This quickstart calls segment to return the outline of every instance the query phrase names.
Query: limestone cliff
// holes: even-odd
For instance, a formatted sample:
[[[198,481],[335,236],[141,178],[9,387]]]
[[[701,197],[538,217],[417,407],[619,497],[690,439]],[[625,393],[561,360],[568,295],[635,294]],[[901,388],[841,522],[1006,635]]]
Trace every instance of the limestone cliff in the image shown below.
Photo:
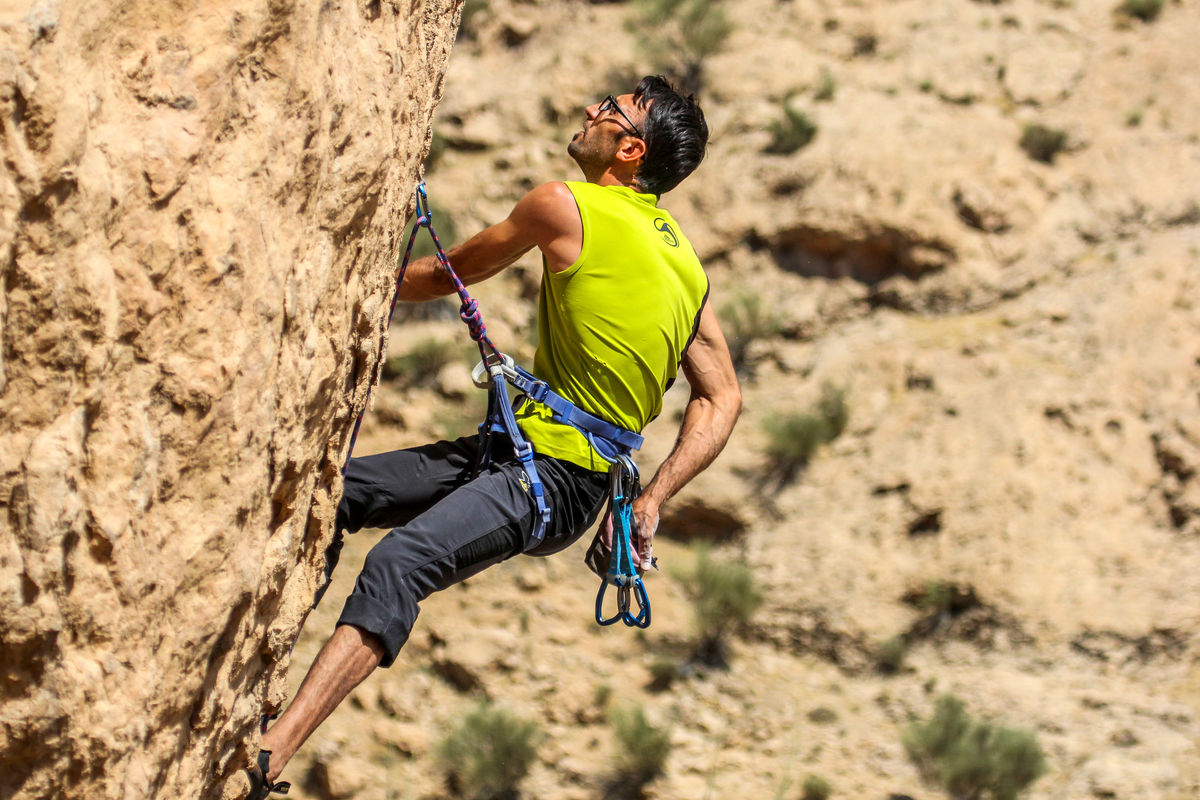
[[[38,0],[0,3],[0,328],[0,796],[36,798],[213,797],[242,763],[261,708],[282,700],[281,672],[316,583],[350,431],[379,363],[392,269],[461,8],[457,0],[220,0],[213,2]]]

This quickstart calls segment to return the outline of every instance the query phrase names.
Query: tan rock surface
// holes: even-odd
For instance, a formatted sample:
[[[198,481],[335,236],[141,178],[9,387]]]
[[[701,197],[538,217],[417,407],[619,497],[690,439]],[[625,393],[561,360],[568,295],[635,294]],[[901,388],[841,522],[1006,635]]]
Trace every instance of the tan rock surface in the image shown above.
[[[521,796],[546,800],[607,797],[615,744],[602,713],[606,696],[639,704],[672,728],[673,754],[647,796],[675,800],[709,797],[796,798],[808,773],[828,778],[837,798],[945,797],[922,782],[899,740],[910,718],[928,715],[938,693],[956,693],[973,713],[1034,730],[1051,766],[1028,798],[1200,797],[1200,428],[1200,192],[1199,6],[1168,2],[1154,24],[1118,22],[1109,2],[737,2],[737,30],[706,66],[705,105],[715,133],[708,162],[666,199],[709,265],[717,305],[743,291],[759,292],[780,317],[781,333],[753,343],[744,416],[725,455],[672,506],[700,523],[714,507],[747,525],[721,552],[744,555],[768,597],[750,636],[736,642],[730,671],[686,678],[664,693],[650,690],[654,662],[688,657],[690,605],[674,579],[691,558],[683,536],[660,541],[663,575],[649,579],[656,620],[647,634],[598,629],[590,617],[595,584],[577,548],[543,562],[518,559],[427,602],[409,649],[390,673],[374,675],[316,737],[386,767],[392,798],[449,797],[432,745],[482,695],[540,721],[549,735]],[[648,70],[625,25],[630,4],[489,1],[470,17],[475,39],[456,48],[435,129],[449,144],[429,176],[436,211],[464,234],[502,217],[522,190],[546,180],[577,177],[563,153],[585,103],[625,87],[608,76]],[[850,426],[795,482],[777,491],[762,483],[765,418],[812,404],[823,380],[848,384]],[[371,424],[363,453],[471,430],[461,405],[428,390],[384,391],[378,405],[406,425]],[[512,279],[478,287],[484,314],[508,328],[496,341],[528,359],[533,258]],[[375,535],[351,537],[336,586],[305,629],[296,666],[311,660]],[[929,580],[969,584],[981,605],[939,626],[902,600]],[[789,156],[762,153],[788,95],[819,127],[811,145]],[[650,432],[642,463],[651,469],[669,450],[686,391],[676,388]],[[1068,146],[1049,165],[1031,160],[1017,144],[1027,123],[1064,129]],[[923,631],[895,676],[875,670],[880,641],[913,630]],[[392,748],[379,716],[428,731],[430,748]],[[430,329],[461,338],[460,323],[451,319],[396,327],[395,354]],[[472,670],[482,687],[462,692],[433,668],[448,659]],[[537,19],[524,44],[506,44],[502,29]],[[833,78],[833,97],[816,99],[823,70]],[[292,775],[303,778],[311,756],[302,751]]]
[[[378,366],[392,266],[456,24],[456,2],[233,0],[215,3],[37,1],[0,3],[0,329],[0,670],[0,796],[30,798],[214,797],[244,759],[262,706],[281,701],[290,645],[316,584],[351,423]]]

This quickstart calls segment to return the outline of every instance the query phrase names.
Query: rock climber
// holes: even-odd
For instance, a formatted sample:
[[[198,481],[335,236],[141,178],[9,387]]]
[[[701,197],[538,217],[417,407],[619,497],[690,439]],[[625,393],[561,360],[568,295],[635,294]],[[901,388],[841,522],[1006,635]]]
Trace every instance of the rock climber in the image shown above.
[[[727,442],[741,408],[741,396],[728,348],[709,299],[709,281],[690,242],[658,199],[692,173],[706,153],[708,130],[701,107],[660,77],[648,76],[631,92],[587,106],[583,126],[567,146],[585,181],[543,183],[519,200],[508,217],[449,251],[450,261],[465,285],[491,278],[536,246],[543,258],[533,374],[580,409],[636,433],[661,412],[663,397],[681,366],[691,391],[674,448],[632,506],[639,566],[652,564],[652,543],[663,504],[711,463]],[[289,707],[265,733],[258,762],[249,772],[255,800],[287,788],[275,780],[296,751],[341,701],[376,668],[391,666],[409,636],[422,599],[519,553],[543,555],[568,547],[597,519],[609,489],[608,465],[579,430],[551,419],[545,408],[526,402],[517,413],[520,430],[535,449],[534,461],[550,513],[542,541],[530,549],[536,517],[528,472],[498,443],[491,464],[472,477],[480,439],[477,435],[351,460],[338,513],[338,533],[372,526],[393,528],[371,550],[334,631],[318,655]],[[454,288],[435,256],[412,261],[400,289],[401,300],[426,301],[453,293]]]

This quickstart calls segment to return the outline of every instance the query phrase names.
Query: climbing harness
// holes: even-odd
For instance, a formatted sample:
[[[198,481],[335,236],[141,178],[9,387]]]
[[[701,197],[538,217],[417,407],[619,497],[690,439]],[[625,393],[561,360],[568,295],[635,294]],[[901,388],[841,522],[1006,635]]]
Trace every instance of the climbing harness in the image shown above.
[[[649,627],[650,609],[648,595],[632,559],[632,503],[638,493],[638,472],[631,455],[644,441],[640,434],[618,427],[575,406],[501,352],[490,339],[477,304],[455,272],[434,229],[425,184],[421,180],[416,189],[416,219],[399,266],[388,321],[389,327],[419,229],[427,229],[434,243],[437,260],[452,283],[460,301],[460,316],[478,347],[481,359],[472,372],[473,383],[489,390],[487,415],[479,427],[481,442],[473,473],[477,474],[490,463],[494,434],[506,435],[529,481],[529,491],[537,510],[528,551],[541,545],[552,515],[534,459],[534,449],[520,431],[514,412],[527,400],[548,406],[553,420],[581,431],[596,452],[609,463],[611,511],[614,522],[613,552],[596,600],[596,621],[605,626],[620,620],[630,626]],[[604,619],[602,605],[608,584],[617,586],[618,614]],[[351,453],[363,418],[360,411],[350,442]],[[631,593],[638,604],[638,614],[629,613]],[[508,390],[510,384],[519,394],[510,402]],[[342,470],[344,476],[350,460],[349,452]]]

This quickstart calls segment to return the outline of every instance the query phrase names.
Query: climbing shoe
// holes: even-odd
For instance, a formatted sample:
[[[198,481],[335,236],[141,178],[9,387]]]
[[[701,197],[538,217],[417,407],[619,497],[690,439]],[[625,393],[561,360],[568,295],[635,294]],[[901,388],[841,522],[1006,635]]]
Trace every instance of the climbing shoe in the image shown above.
[[[260,750],[258,756],[256,765],[246,770],[250,785],[250,793],[245,800],[266,800],[272,794],[286,795],[290,788],[290,783],[286,782],[271,783],[267,778],[269,767],[270,751]]]

